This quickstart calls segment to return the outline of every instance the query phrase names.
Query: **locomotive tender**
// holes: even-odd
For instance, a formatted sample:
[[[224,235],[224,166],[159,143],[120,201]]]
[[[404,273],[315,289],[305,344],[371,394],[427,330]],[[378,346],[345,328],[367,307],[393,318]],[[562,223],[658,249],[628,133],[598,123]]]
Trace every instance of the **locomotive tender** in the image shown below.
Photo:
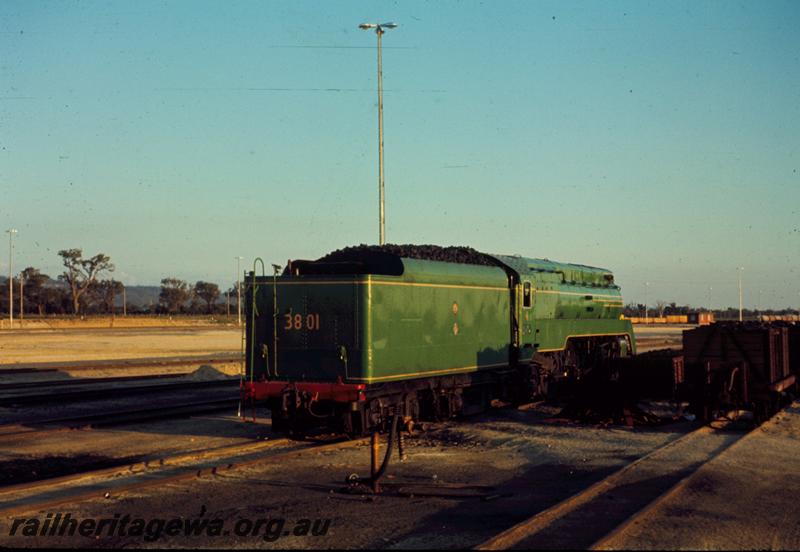
[[[515,256],[489,255],[467,248],[443,248],[435,246],[365,246],[342,249],[316,261],[290,261],[281,275],[268,276],[249,273],[246,283],[246,368],[241,385],[244,403],[266,402],[272,413],[273,430],[294,432],[320,426],[358,436],[385,427],[393,415],[405,422],[446,418],[483,409],[494,399],[520,401],[546,395],[557,384],[582,378],[603,359],[635,353],[634,336],[630,322],[621,318],[623,304],[620,292],[609,270]]]

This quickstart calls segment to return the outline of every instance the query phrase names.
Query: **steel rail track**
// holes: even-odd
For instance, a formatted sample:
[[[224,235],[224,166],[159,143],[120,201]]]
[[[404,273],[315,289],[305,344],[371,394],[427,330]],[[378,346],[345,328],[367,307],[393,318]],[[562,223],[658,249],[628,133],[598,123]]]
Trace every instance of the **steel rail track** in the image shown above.
[[[39,363],[21,363],[0,365],[0,375],[7,375],[25,373],[45,373],[63,370],[64,371],[115,370],[120,369],[177,366],[189,365],[200,363],[239,362],[242,358],[240,353],[229,354],[180,357],[155,357],[143,359],[117,359],[55,362]]]
[[[709,426],[702,426],[649,452],[643,456],[613,472],[609,475],[580,492],[571,496],[504,531],[475,547],[476,550],[499,550],[530,547],[526,542],[538,536],[558,523],[566,523],[567,528],[565,538],[579,538],[578,533],[593,530],[592,524],[588,524],[583,516],[574,523],[575,527],[571,528],[566,518],[583,508],[590,507],[593,502],[603,498],[617,498],[610,495],[631,484],[629,478],[640,469],[646,473],[651,462],[658,465],[660,457],[670,452],[677,447],[688,446],[697,438],[705,438],[714,434],[715,429]],[[721,454],[750,433],[734,437],[733,441],[712,452],[697,465],[688,468],[689,474],[682,479],[687,479],[701,467]],[[618,506],[617,501],[610,500],[603,503],[606,513]],[[602,544],[603,540],[591,539],[590,543],[595,542]],[[576,544],[578,549],[587,547]]]
[[[702,467],[724,454],[730,454],[735,448],[739,447],[759,432],[754,430],[744,435],[732,444],[691,472],[684,477],[666,491],[657,497],[636,513],[602,537],[594,542],[588,549],[593,550],[605,550],[614,548],[614,543],[623,538],[630,529],[639,524],[656,511],[659,507],[686,487]]]
[[[131,474],[131,482],[120,482],[114,475],[120,473],[119,469],[97,470],[101,481],[87,481],[85,488],[78,488],[71,492],[66,479],[59,484],[53,483],[41,497],[19,496],[14,498],[13,493],[0,489],[0,499],[4,504],[0,509],[0,516],[8,517],[65,504],[101,498],[117,497],[126,492],[154,487],[160,487],[166,484],[218,474],[266,462],[289,458],[313,451],[316,452],[329,451],[358,446],[367,442],[366,438],[356,440],[338,441],[301,447],[284,452],[264,455],[259,453],[276,446],[283,441],[278,440],[267,443],[248,451],[237,451],[232,448],[223,458],[215,459],[213,464],[208,463],[186,466],[177,466],[173,469],[165,468],[154,470],[148,469]],[[72,482],[93,478],[92,472],[86,472],[71,478]],[[27,489],[21,485],[13,492],[22,494]],[[42,485],[30,486],[31,490]]]
[[[99,377],[76,379],[50,380],[43,380],[7,383],[0,383],[0,393],[7,391],[12,391],[20,389],[40,388],[45,387],[65,387],[91,385],[110,383],[117,383],[132,382],[183,377],[186,374],[180,373],[171,373],[169,374],[157,374],[130,376]]]
[[[147,457],[134,463],[126,462],[104,468],[89,470],[12,485],[0,486],[0,499],[4,495],[29,491],[34,489],[75,482],[91,477],[129,475],[195,460],[201,460],[226,454],[249,452],[272,448],[281,444],[286,444],[290,442],[286,437],[265,442],[250,441],[187,453],[180,453],[164,456],[157,456]]]
[[[239,400],[238,394],[231,397],[177,404],[155,406],[147,408],[135,408],[114,410],[82,415],[35,420],[9,424],[0,425],[0,439],[8,437],[19,438],[92,427],[110,427],[114,426],[166,418],[183,417],[219,411],[237,407]]]
[[[149,393],[157,393],[211,388],[238,387],[240,380],[236,376],[222,380],[198,381],[183,381],[175,383],[170,383],[130,386],[119,386],[45,393],[22,393],[0,396],[0,406],[13,406],[42,403],[50,405],[67,401],[96,400]]]

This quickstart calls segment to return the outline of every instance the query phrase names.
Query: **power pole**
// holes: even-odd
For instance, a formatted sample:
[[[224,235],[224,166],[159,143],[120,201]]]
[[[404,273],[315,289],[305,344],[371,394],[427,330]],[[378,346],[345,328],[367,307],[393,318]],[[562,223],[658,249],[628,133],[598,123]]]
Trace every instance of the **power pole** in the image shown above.
[[[742,279],[742,275],[743,267],[738,267],[738,280],[739,302],[739,322],[743,322],[743,302]]]
[[[10,328],[13,328],[13,270],[12,266],[13,260],[13,245],[12,238],[18,231],[15,229],[9,229],[6,231],[9,235],[9,305],[9,320]]]
[[[241,320],[241,282],[240,261],[244,258],[240,256],[236,256],[237,266],[237,276],[236,280],[237,284],[237,323],[240,328],[242,323]]]

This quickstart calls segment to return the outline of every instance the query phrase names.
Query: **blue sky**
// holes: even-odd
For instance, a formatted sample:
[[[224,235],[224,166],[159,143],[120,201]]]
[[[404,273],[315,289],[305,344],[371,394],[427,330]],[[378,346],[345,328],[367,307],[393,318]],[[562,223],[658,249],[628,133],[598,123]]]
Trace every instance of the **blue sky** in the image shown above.
[[[165,275],[230,285],[236,275],[235,255],[283,264],[288,258],[313,258],[345,245],[377,242],[377,123],[375,34],[356,28],[363,21],[395,21],[401,26],[384,36],[385,136],[388,242],[469,245],[481,250],[604,266],[614,271],[628,301],[648,299],[707,304],[710,285],[713,306],[737,305],[736,266],[744,266],[745,306],[799,307],[800,291],[800,2],[761,2],[475,2],[200,2],[46,2],[5,0],[0,7],[0,227],[18,227],[15,267],[34,265],[55,276],[60,271],[57,250],[72,247],[109,254],[117,267],[116,277],[130,284],[155,284]],[[0,271],[7,271],[7,245],[1,245]]]

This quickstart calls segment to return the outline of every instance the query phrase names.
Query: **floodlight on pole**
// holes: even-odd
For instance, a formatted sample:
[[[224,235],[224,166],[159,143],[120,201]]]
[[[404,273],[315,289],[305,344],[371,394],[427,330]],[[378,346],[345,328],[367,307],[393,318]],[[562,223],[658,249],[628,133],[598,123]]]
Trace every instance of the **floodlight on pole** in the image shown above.
[[[379,245],[385,245],[385,203],[384,180],[383,129],[382,69],[382,36],[387,29],[395,29],[398,25],[392,22],[385,23],[363,23],[359,25],[359,29],[366,30],[375,29],[377,37],[377,57],[378,79],[378,121],[379,163]]]

